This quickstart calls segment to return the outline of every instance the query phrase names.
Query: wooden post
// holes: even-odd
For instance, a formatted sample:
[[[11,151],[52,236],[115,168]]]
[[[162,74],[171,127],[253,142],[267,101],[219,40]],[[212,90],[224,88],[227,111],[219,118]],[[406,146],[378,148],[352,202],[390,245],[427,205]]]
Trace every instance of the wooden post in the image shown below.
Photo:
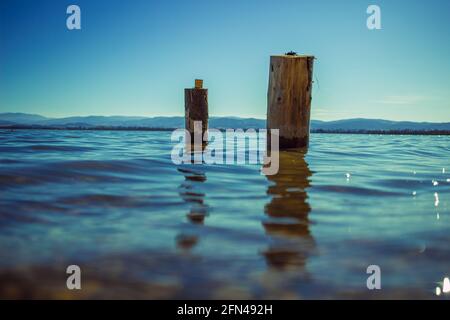
[[[290,53],[285,55],[271,56],[270,61],[267,115],[267,128],[269,133],[271,129],[279,129],[279,147],[281,151],[283,149],[307,147],[309,143],[311,96],[313,67],[314,56],[301,56],[294,53]],[[268,135],[268,146],[270,149],[270,135]]]
[[[194,122],[201,121],[201,134],[203,138],[208,128],[208,90],[203,87],[203,80],[195,79],[195,88],[185,88],[185,125],[186,129],[189,133],[191,138],[191,144],[194,145]],[[206,145],[206,142],[202,141],[202,145]],[[201,139],[199,136],[197,139]]]

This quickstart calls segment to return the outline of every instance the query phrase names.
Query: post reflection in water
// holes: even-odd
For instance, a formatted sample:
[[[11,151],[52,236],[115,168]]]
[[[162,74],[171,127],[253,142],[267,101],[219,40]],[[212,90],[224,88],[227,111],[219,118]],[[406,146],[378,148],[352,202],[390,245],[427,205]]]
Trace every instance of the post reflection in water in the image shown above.
[[[309,227],[310,222],[308,216],[311,209],[307,201],[307,195],[306,188],[310,186],[309,179],[312,175],[305,160],[305,151],[301,150],[293,150],[279,152],[279,170],[277,174],[267,176],[268,180],[274,183],[269,186],[266,193],[271,196],[271,200],[265,207],[265,212],[268,217],[263,223],[266,234],[270,236],[271,243],[263,253],[269,267],[276,269],[299,268],[304,269],[307,257],[311,254],[315,246]]]
[[[176,169],[184,175],[185,180],[179,187],[180,191],[179,192],[180,196],[186,203],[190,204],[190,210],[186,218],[194,225],[203,225],[205,218],[208,214],[208,207],[204,202],[205,194],[202,192],[197,190],[200,184],[204,183],[207,179],[205,173],[197,169],[195,170],[184,168]],[[177,236],[176,240],[178,248],[185,250],[189,250],[195,246],[198,242],[198,237],[195,235],[182,233]]]

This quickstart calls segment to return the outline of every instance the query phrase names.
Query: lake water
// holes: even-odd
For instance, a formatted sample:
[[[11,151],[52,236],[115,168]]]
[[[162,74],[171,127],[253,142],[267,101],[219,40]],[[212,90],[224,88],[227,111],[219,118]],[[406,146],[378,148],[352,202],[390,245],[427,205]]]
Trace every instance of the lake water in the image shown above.
[[[305,157],[299,152],[283,152],[280,157],[280,172],[268,177],[260,174],[260,165],[173,165],[170,156],[172,146],[170,132],[3,130],[0,134],[0,297],[5,298],[260,298],[292,299],[373,298],[448,298],[448,294],[436,295],[436,287],[442,288],[443,279],[450,276],[450,136],[411,136],[312,134],[310,149]],[[66,267],[72,264],[80,265],[82,272],[82,291],[66,290]],[[381,290],[367,290],[368,265],[378,265],[381,270]]]

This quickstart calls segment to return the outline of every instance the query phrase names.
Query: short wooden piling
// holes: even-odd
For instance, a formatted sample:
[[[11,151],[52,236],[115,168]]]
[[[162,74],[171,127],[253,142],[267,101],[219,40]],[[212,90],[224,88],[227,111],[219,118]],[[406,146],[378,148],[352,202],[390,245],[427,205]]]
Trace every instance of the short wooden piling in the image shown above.
[[[271,56],[270,60],[267,113],[267,128],[269,133],[271,129],[279,129],[279,149],[283,149],[307,147],[309,143],[311,99],[313,68],[314,57],[290,53],[285,55]],[[270,136],[268,136],[268,145],[270,148]]]
[[[189,132],[190,136],[190,140],[192,145],[194,144],[194,123],[200,121],[201,121],[201,137],[197,137],[197,139],[204,137],[205,141],[202,141],[202,145],[206,145],[207,138],[206,134],[208,127],[208,89],[203,88],[203,80],[195,79],[195,88],[185,88],[185,129]]]

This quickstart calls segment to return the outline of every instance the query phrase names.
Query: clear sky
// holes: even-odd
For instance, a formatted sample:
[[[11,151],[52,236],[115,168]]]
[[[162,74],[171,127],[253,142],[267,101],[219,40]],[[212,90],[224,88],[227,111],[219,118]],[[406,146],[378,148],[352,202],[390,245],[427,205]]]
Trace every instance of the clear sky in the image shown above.
[[[218,116],[252,116],[265,119],[269,63],[270,55],[291,51],[316,55],[312,106],[314,119],[330,120],[356,117],[439,122],[450,121],[450,1],[362,0],[292,0],[185,0],[181,1],[145,0],[122,1],[114,0],[0,0],[0,112],[23,112],[55,117],[79,115],[182,115],[184,111],[184,87],[192,87],[195,78],[202,78],[209,91],[210,114]],[[381,6],[382,30],[368,30],[366,26],[367,8],[371,3]],[[68,30],[66,26],[66,7],[75,3],[81,7],[81,30]]]

